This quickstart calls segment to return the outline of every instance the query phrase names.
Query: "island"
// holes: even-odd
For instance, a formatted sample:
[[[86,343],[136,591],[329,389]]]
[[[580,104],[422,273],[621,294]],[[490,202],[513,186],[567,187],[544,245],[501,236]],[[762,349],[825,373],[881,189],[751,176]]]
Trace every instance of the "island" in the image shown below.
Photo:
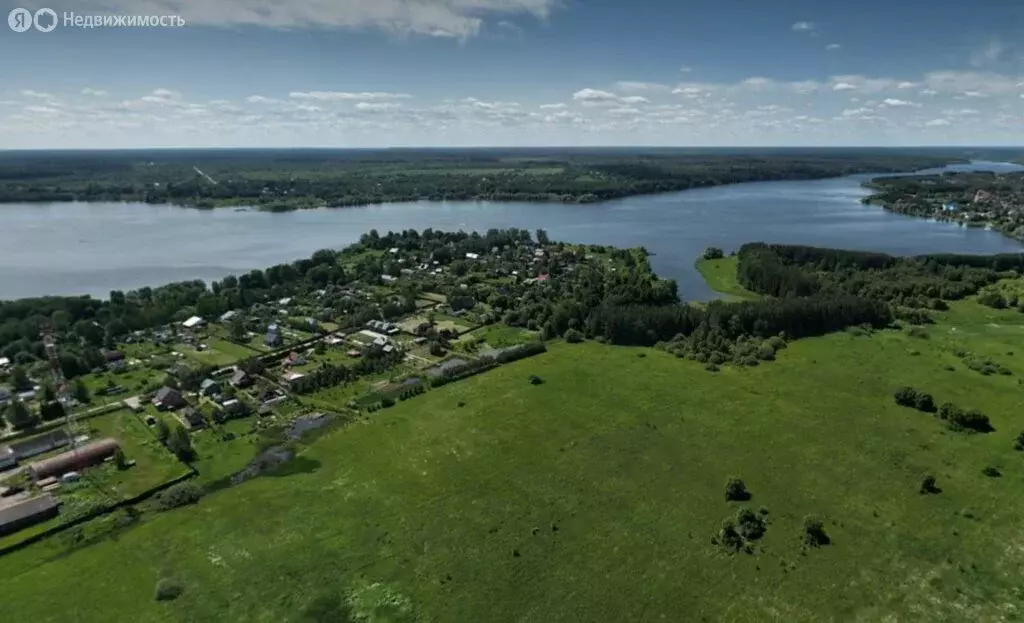
[[[227,150],[70,151],[64,152],[0,152],[0,203],[120,201],[171,204],[206,209],[243,206],[270,211],[287,211],[306,208],[357,206],[393,202],[462,200],[591,203],[617,198],[753,181],[818,179],[860,173],[909,172],[965,160],[967,152],[955,150],[800,149],[729,150],[648,148],[642,149],[523,149]]]
[[[1018,410],[1024,341],[1023,255],[913,257],[753,242],[730,253],[709,247],[697,267],[727,299],[698,305],[679,300],[676,284],[653,273],[645,250],[557,242],[543,230],[429,231],[366,232],[355,245],[208,283],[186,282],[110,293],[109,298],[49,297],[0,302],[0,588],[9,620],[49,620],[74,612],[78,621],[149,620],[465,621],[678,619],[680,612],[797,621],[866,617],[995,618],[1022,605],[1018,518],[1024,511],[1024,424]]]
[[[921,175],[877,178],[865,184],[874,193],[862,201],[899,214],[953,222],[969,227],[983,227],[996,230],[1011,238],[1024,241],[1024,171],[1004,173],[984,172],[953,172],[936,175]]]

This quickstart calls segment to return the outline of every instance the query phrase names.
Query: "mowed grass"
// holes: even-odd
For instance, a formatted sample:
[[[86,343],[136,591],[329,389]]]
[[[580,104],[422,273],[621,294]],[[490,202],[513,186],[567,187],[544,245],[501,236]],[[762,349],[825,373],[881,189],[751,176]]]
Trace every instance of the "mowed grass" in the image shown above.
[[[724,295],[724,300],[751,300],[761,297],[757,293],[751,292],[739,284],[736,274],[738,263],[738,258],[731,256],[712,260],[704,259],[698,260],[696,267],[711,289]]]
[[[929,340],[890,330],[866,337],[845,333],[793,343],[773,363],[712,373],[658,351],[587,344],[553,345],[549,352],[427,393],[317,441],[303,456],[304,470],[285,477],[267,477],[206,497],[200,505],[157,516],[117,537],[49,562],[52,544],[0,557],[0,588],[10,620],[299,621],[312,603],[325,603],[377,581],[410,600],[423,621],[882,620],[997,620],[1024,607],[1019,589],[1024,576],[1024,484],[1021,474],[1024,457],[1011,449],[1011,439],[1024,428],[1019,360],[1004,353],[1024,350],[1024,332],[993,328],[1019,320],[1017,312],[993,313],[969,302],[956,304],[949,315],[978,334],[976,351],[1004,357],[1014,376],[983,376],[959,364],[938,324]],[[893,390],[905,384],[989,414],[997,431],[986,435],[953,434],[932,416],[894,405]],[[764,552],[727,556],[709,541],[722,522],[742,506],[770,509]],[[803,516],[822,515],[833,544],[804,554],[799,543]],[[153,586],[161,576],[182,581],[186,592],[174,603],[153,602]],[[724,482],[731,475],[744,477],[754,497],[744,506],[724,501]],[[942,494],[920,495],[919,484],[925,473],[935,474]],[[981,475],[988,464],[1001,469],[1001,479]],[[536,387],[527,380],[534,373],[546,381]],[[53,591],[52,586],[75,586],[75,591]]]

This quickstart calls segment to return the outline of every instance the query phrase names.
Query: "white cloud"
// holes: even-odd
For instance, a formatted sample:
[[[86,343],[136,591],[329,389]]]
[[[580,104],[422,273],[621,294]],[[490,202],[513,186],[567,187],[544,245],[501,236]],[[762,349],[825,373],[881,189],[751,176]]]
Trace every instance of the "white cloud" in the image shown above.
[[[942,127],[951,125],[950,121],[946,119],[941,118],[938,118],[927,121],[924,126],[931,127]]]
[[[616,103],[620,100],[618,96],[610,92],[588,88],[585,88],[573,94],[573,99],[577,101],[586,102]]]
[[[669,91],[671,87],[665,84],[639,81],[621,81],[614,84],[618,90],[632,92],[642,92],[646,91],[655,92],[665,92]]]
[[[252,26],[280,29],[375,29],[397,34],[414,34],[438,37],[466,38],[480,34],[487,17],[498,19],[518,15],[529,15],[542,20],[564,4],[561,0],[287,0],[180,0],[120,0],[28,0],[27,4],[34,8],[45,5],[52,8],[89,14],[131,14],[180,15],[190,27],[201,26],[223,27]]]
[[[81,90],[81,94],[87,96],[98,97],[102,97],[107,95],[107,91],[103,90],[86,87]]]
[[[1021,80],[1021,76],[1011,76],[988,71],[971,71],[949,70],[926,73],[923,83],[927,88],[941,93],[956,94],[965,94],[971,92],[989,95],[999,95],[1014,92],[1018,89],[1017,84]]]
[[[360,111],[377,113],[394,111],[403,108],[401,104],[386,102],[364,102],[366,101],[355,104],[355,109]]]
[[[834,91],[839,91],[854,90],[858,88],[854,85],[849,83],[843,82],[838,82],[832,86]]]
[[[402,99],[411,97],[410,95],[401,93],[375,92],[347,92],[325,91],[293,92],[289,92],[289,97],[304,100],[331,101],[376,101],[385,100]]]
[[[894,98],[886,98],[880,105],[880,107],[920,107],[920,105],[910,101]]]
[[[689,66],[684,65],[680,67],[679,71],[683,73],[689,73],[693,71],[693,69]]]
[[[988,94],[978,91],[965,91],[963,94],[964,97],[973,98],[984,98],[988,97]]]
[[[928,96],[933,96],[938,95],[938,91],[933,89],[925,89],[920,92],[921,95]]]
[[[844,117],[855,117],[859,116],[870,115],[874,112],[871,108],[862,107],[860,108],[850,109],[846,109],[842,111],[841,115]]]
[[[267,104],[280,103],[280,100],[275,99],[266,97],[259,95],[253,95],[246,98],[247,102],[255,104]]]
[[[841,49],[842,45],[837,43],[833,43],[826,46],[825,47],[826,51],[832,51],[836,50]]]
[[[1002,41],[994,38],[982,47],[973,51],[970,57],[970,64],[974,67],[979,68],[991,65],[997,63],[1002,60],[1004,56],[1008,51],[1008,46]]]
[[[20,94],[25,97],[37,99],[55,99],[54,95],[49,93],[41,92],[29,89],[20,90]]]
[[[573,94],[573,99],[581,103],[586,106],[616,106],[642,104],[650,103],[648,99],[642,96],[622,96],[606,91],[589,88],[585,88]]]
[[[554,104],[548,104],[540,105],[539,108],[543,110],[561,110],[566,108],[568,106],[564,103],[556,103]]]
[[[816,24],[812,22],[806,21],[798,21],[791,26],[791,30],[798,32],[810,32],[816,30]]]
[[[896,89],[908,89],[917,87],[916,83],[908,81],[903,81],[896,85]]]

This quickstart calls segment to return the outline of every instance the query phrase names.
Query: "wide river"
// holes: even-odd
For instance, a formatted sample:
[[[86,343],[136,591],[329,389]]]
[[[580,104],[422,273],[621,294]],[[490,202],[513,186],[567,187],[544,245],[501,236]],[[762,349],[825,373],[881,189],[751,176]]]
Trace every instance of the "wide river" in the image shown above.
[[[632,197],[594,205],[455,202],[426,202],[278,213],[228,209],[204,211],[168,206],[116,203],[0,204],[0,300],[51,294],[88,294],[105,297],[111,291],[192,279],[210,280],[305,257],[318,249],[342,247],[357,240],[362,232],[433,228],[442,230],[504,228],[546,229],[554,240],[647,247],[658,275],[676,279],[685,300],[706,300],[714,297],[694,268],[694,262],[706,246],[719,246],[729,252],[750,241],[791,243],[907,254],[939,252],[975,253],[1022,252],[1023,246],[994,232],[899,216],[859,202],[868,193],[860,186],[866,175],[823,180],[750,183],[650,196]],[[979,162],[943,170],[1024,170],[1018,165]]]

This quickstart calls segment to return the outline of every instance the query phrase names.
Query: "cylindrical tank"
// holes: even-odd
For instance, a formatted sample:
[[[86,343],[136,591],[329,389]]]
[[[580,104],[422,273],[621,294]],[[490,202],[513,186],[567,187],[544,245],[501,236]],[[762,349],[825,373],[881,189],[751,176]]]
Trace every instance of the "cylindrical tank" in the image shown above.
[[[102,462],[106,458],[114,454],[119,446],[118,440],[110,438],[98,440],[64,453],[29,464],[26,469],[28,474],[35,480],[56,476]]]

